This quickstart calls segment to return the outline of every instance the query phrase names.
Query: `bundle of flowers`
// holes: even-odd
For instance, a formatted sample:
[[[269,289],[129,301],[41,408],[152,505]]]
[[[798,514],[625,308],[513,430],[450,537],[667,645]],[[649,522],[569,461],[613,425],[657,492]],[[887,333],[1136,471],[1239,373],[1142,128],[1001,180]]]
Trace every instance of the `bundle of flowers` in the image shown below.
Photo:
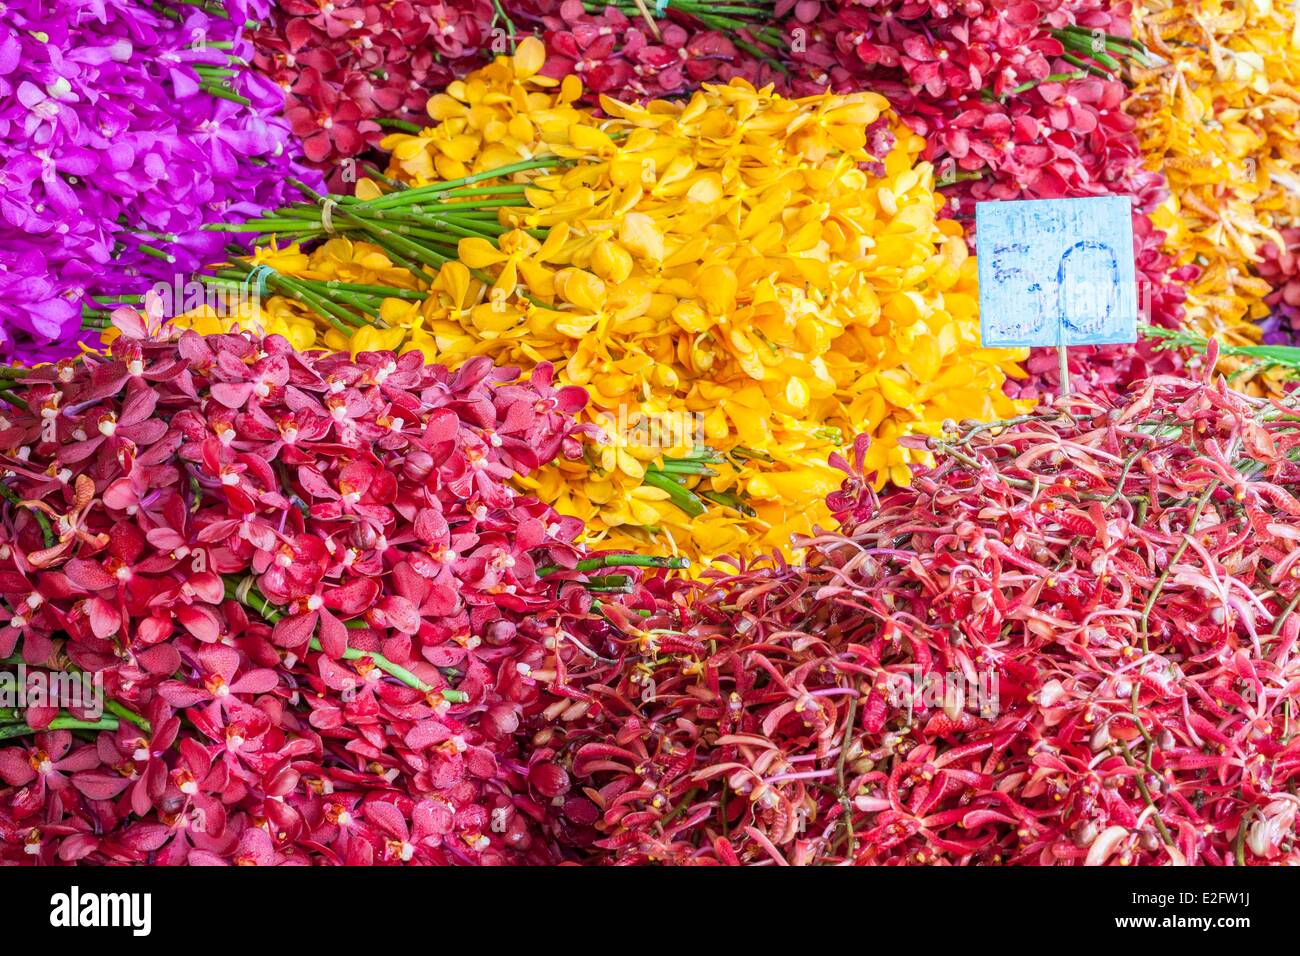
[[[492,0],[472,0],[458,3],[363,0],[339,5],[290,0],[279,0],[274,17],[251,36],[256,48],[254,64],[284,91],[285,113],[309,160],[327,173],[334,188],[356,179],[355,169],[340,165],[376,145],[383,136],[383,125],[403,126],[423,118],[428,88],[442,88],[495,53],[505,53],[513,42],[514,26],[497,12]]]
[[[517,728],[584,716],[591,696],[569,686],[593,655],[607,654],[654,605],[636,583],[637,566],[680,566],[680,562],[581,551],[578,522],[512,490],[509,482],[558,454],[575,455],[582,430],[571,417],[586,401],[582,389],[555,387],[545,365],[526,382],[480,358],[451,373],[414,355],[297,353],[278,337],[159,332],[156,299],[144,314],[119,308],[109,354],[5,374],[0,592],[8,609],[0,650],[12,690],[13,671],[84,676],[103,692],[102,712],[88,686],[79,700],[40,698],[0,715],[0,858],[9,863],[302,864],[554,862],[558,850],[541,836],[547,815],[563,813],[569,778],[548,751],[519,738]]]
[[[945,419],[997,417],[1015,410],[1000,388],[1022,353],[980,349],[974,269],[956,223],[940,221],[930,166],[913,162],[920,139],[889,127],[882,98],[867,93],[791,100],[760,93],[741,81],[702,90],[686,103],[655,101],[643,109],[604,99],[602,124],[574,104],[580,91],[571,76],[558,88],[541,74],[542,44],[526,39],[517,52],[430,100],[430,113],[441,121],[418,135],[390,136],[392,181],[412,184],[377,195],[367,182],[356,197],[318,197],[320,205],[283,209],[247,225],[299,240],[331,234],[385,249],[387,262],[409,265],[427,291],[385,291],[354,272],[341,295],[330,268],[342,251],[259,250],[256,267],[291,310],[318,314],[330,348],[420,350],[454,366],[480,355],[525,367],[553,361],[560,380],[588,388],[601,437],[584,460],[540,472],[527,483],[545,501],[583,520],[590,540],[621,548],[652,546],[704,557],[790,545],[791,533],[810,530],[837,478],[825,461],[847,435],[864,428],[878,439],[869,455],[881,481],[907,482],[911,464],[928,462],[928,452],[899,445],[901,435],[937,433]]]
[[[1133,9],[1134,32],[1160,60],[1147,69],[1135,69],[1137,84],[1129,111],[1136,119],[1146,165],[1168,177],[1171,196],[1155,215],[1156,225],[1166,233],[1164,249],[1177,263],[1198,265],[1201,278],[1188,287],[1188,325],[1207,335],[1221,335],[1229,344],[1246,344],[1260,339],[1257,321],[1267,315],[1269,286],[1255,271],[1268,243],[1279,251],[1287,246],[1278,229],[1292,224],[1300,207],[1300,150],[1294,133],[1300,117],[1300,61],[1297,57],[1296,14],[1291,5],[1211,2],[1194,6],[1162,0],[1143,0]]]
[[[1160,172],[1144,169],[1132,118],[1125,114],[1125,74],[1144,59],[1142,46],[1131,38],[1127,4],[1090,0],[1045,0],[1015,4],[894,0],[865,4],[849,0],[781,1],[776,10],[783,17],[795,91],[872,88],[886,96],[905,124],[926,138],[925,158],[936,164],[949,211],[972,229],[975,201],[1127,194],[1133,196],[1135,255],[1145,322],[1174,327],[1181,323],[1182,283],[1195,276],[1195,268],[1174,269],[1172,257],[1162,249],[1163,235],[1147,217],[1164,195]],[[1174,367],[1174,353],[1158,354],[1144,345],[1073,350],[1070,366],[1073,379],[1094,388],[1121,389],[1139,378]],[[1029,377],[1014,394],[1027,395],[1060,391],[1055,356],[1045,351],[1029,358]]]
[[[594,106],[602,94],[627,102],[689,95],[705,83],[725,83],[738,77],[758,86],[774,83],[784,90],[784,69],[777,55],[784,42],[770,0],[756,0],[720,5],[694,0],[614,0],[587,2],[580,0],[519,0],[505,4],[519,25],[539,27],[547,50],[546,74],[559,80],[570,73],[580,78]]]
[[[240,36],[245,18],[266,12],[241,3],[192,5],[146,4],[137,0],[26,2],[7,3],[0,38],[0,204],[0,354],[26,362],[76,354],[83,307],[140,291],[139,285],[189,271],[221,255],[222,236],[196,230],[201,222],[248,216],[282,200],[297,148],[280,114],[281,98],[272,83],[244,68],[252,47]]]
[[[845,485],[829,500],[841,528],[811,539],[806,566],[755,566],[678,595],[682,618],[635,666],[599,678],[600,718],[558,729],[551,740],[594,809],[595,825],[563,829],[559,836],[605,862],[801,864],[1295,864],[1300,750],[1295,724],[1300,550],[1300,473],[1290,454],[1299,439],[1293,406],[1249,398],[1217,383],[1159,376],[1116,401],[1102,396],[1060,401],[1015,421],[965,426],[930,442],[940,461],[906,488],[878,495],[861,469],[866,449],[859,445]]]

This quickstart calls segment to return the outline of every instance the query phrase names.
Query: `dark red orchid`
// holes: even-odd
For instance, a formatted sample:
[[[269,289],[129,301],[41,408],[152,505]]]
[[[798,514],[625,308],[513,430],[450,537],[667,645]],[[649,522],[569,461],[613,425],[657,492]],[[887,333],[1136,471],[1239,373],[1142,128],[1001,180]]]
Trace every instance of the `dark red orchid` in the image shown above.
[[[413,356],[296,354],[283,339],[175,332],[123,314],[110,355],[39,370],[12,388],[29,399],[5,413],[4,435],[28,442],[28,451],[4,457],[13,498],[0,509],[0,593],[12,619],[0,632],[0,648],[44,669],[70,664],[99,676],[112,706],[102,718],[46,706],[25,708],[21,739],[70,718],[99,732],[95,744],[71,750],[66,730],[34,743],[55,746],[48,761],[26,743],[7,748],[0,788],[0,861],[210,864],[555,862],[564,852],[543,837],[547,811],[526,753],[525,718],[551,719],[591,703],[576,698],[589,654],[612,658],[643,619],[610,598],[599,616],[576,574],[539,577],[543,565],[571,568],[581,559],[580,524],[506,484],[557,454],[580,454],[582,389],[557,388],[547,366],[522,383],[518,371],[475,360],[453,374]],[[134,431],[107,435],[88,451],[82,423],[112,418]],[[47,408],[56,408],[54,435],[42,423]],[[649,593],[634,598],[652,614]]]
[[[344,186],[356,180],[355,166],[349,172],[340,164],[377,145],[384,132],[378,120],[393,118],[419,123],[427,119],[424,108],[429,93],[496,53],[509,52],[503,31],[499,44],[492,31],[497,18],[491,0],[471,0],[455,3],[380,2],[376,0],[356,0],[338,5],[288,0],[277,7],[271,20],[253,34],[256,66],[286,91],[285,114],[295,134],[302,138],[307,158],[330,172],[334,185]]]
[[[74,738],[70,732],[59,730],[37,734],[31,747],[8,747],[0,750],[0,779],[10,786],[29,788],[37,801],[43,800],[46,789],[58,791],[76,785],[93,794],[100,792],[99,781],[91,772],[100,766],[100,760],[93,746],[81,745],[74,748]]]
[[[592,13],[578,0],[518,0],[507,7],[518,22],[539,26],[548,51],[543,73],[557,79],[572,73],[581,79],[587,96],[594,101],[602,94],[626,101],[681,96],[708,82],[727,82],[737,76],[760,86],[781,78],[772,58],[764,60],[742,50],[742,43],[751,51],[760,48],[749,34],[733,37],[672,9],[656,16],[653,28],[642,18],[611,5]]]

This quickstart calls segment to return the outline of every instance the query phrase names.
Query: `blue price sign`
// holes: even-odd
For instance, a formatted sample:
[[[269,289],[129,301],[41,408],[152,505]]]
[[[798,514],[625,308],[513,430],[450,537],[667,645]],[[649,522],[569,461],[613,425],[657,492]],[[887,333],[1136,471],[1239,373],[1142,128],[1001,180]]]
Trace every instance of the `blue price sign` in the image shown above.
[[[982,343],[987,347],[1069,346],[1136,342],[1137,304],[1130,198],[1117,196],[1073,199],[985,202],[975,205]]]

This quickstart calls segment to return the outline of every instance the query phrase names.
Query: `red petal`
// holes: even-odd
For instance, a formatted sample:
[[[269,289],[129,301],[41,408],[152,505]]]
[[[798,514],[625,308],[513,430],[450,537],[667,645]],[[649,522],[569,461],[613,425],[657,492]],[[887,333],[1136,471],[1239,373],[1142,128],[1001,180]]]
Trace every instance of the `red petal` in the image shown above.
[[[175,611],[175,616],[190,633],[200,641],[210,644],[217,641],[220,636],[220,625],[215,615],[209,609],[192,605],[179,605]]]
[[[318,613],[312,612],[305,614],[292,616],[284,618],[277,622],[272,633],[272,641],[279,646],[292,649],[298,648],[306,645],[315,631],[318,619]]]
[[[347,617],[356,615],[370,608],[380,591],[379,583],[371,578],[356,578],[341,586],[327,591],[324,596],[326,606]]]
[[[320,643],[323,651],[329,658],[339,659],[347,649],[348,636],[346,626],[336,617],[323,607],[320,612]]]
[[[116,774],[110,774],[102,772],[87,772],[77,774],[72,777],[72,782],[80,792],[90,799],[102,800],[111,799],[121,793],[131,781],[127,778]]]
[[[97,562],[84,559],[72,559],[64,566],[63,571],[73,584],[86,591],[96,591],[114,588],[118,581],[111,575]]]

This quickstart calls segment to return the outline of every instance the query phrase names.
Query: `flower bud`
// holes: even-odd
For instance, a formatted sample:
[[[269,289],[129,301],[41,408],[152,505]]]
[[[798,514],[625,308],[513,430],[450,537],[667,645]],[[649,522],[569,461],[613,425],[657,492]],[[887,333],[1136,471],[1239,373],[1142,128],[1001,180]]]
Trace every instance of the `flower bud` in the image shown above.
[[[513,641],[516,635],[516,626],[513,622],[503,619],[499,619],[490,623],[485,630],[484,640],[489,646],[498,647],[504,646]]]
[[[427,452],[417,449],[405,456],[401,466],[403,477],[412,481],[421,482],[427,479],[433,471],[434,465],[433,457]]]
[[[569,791],[571,785],[568,773],[557,764],[548,762],[534,764],[529,770],[528,777],[529,784],[539,795],[549,798],[561,796]]]

